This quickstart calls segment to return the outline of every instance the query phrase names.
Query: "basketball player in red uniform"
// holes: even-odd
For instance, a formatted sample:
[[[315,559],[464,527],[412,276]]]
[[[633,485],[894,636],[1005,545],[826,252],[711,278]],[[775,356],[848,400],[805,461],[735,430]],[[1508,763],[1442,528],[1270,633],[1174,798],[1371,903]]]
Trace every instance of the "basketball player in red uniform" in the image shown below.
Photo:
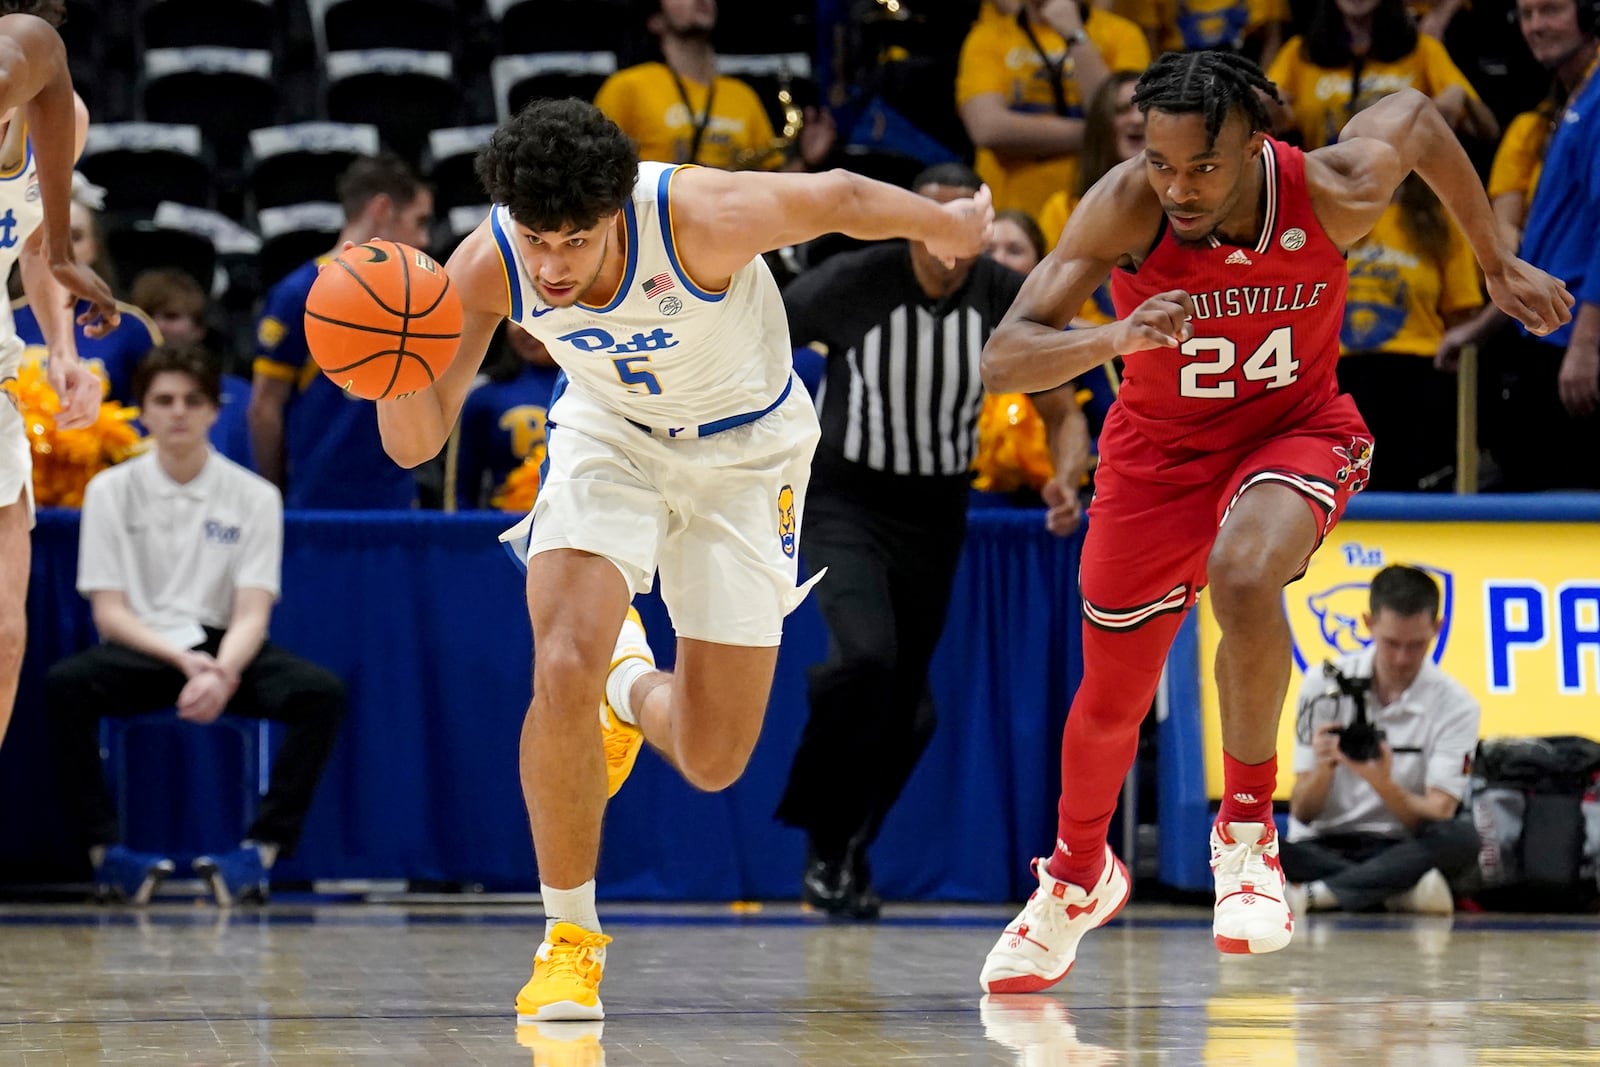
[[[980,979],[987,993],[1040,991],[1066,976],[1083,934],[1109,920],[1130,896],[1130,876],[1106,844],[1106,833],[1172,638],[1200,589],[1207,586],[1222,636],[1215,667],[1221,702],[1225,787],[1210,846],[1216,889],[1213,939],[1223,953],[1262,953],[1282,949],[1293,935],[1272,817],[1278,718],[1290,676],[1290,633],[1281,598],[1366,479],[1374,444],[1351,399],[1337,392],[1335,369],[1347,278],[1343,251],[1367,233],[1404,177],[1415,169],[1449,207],[1475,251],[1494,303],[1541,335],[1568,321],[1573,300],[1560,282],[1516,258],[1500,244],[1488,201],[1468,158],[1431,101],[1413,90],[1390,96],[1350,119],[1338,143],[1306,154],[1265,135],[1274,87],[1249,60],[1223,52],[1165,54],[1139,79],[1134,102],[1147,116],[1145,153],[1115,168],[1086,194],[1053,254],[1034,270],[983,353],[983,381],[992,391],[1045,391],[1119,354],[1126,360],[1124,385],[1102,433],[1096,493],[1082,559],[1085,673],[1064,729],[1058,835],[1053,855],[1034,864],[1040,887],[990,952]],[[1103,327],[1062,331],[1069,319],[1109,274],[1118,320]]]

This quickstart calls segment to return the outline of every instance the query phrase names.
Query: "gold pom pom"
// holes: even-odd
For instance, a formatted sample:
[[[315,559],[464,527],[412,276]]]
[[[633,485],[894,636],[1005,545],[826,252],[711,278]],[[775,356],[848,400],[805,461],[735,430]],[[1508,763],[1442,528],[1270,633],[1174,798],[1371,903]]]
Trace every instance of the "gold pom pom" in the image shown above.
[[[490,503],[492,507],[508,512],[525,513],[531,510],[540,485],[540,469],[546,454],[546,446],[541,442],[532,449],[519,466],[513,470],[491,496]]]
[[[20,409],[32,452],[35,500],[39,507],[81,507],[86,485],[95,474],[144,450],[147,444],[133,425],[139,411],[112,401],[103,402],[92,425],[72,430],[57,430],[55,420],[60,410],[60,400],[49,382],[42,358],[28,358],[23,361],[17,378],[4,384]]]
[[[1008,493],[1025,486],[1039,490],[1053,474],[1053,462],[1043,420],[1025,393],[988,394],[978,420],[978,450],[974,465],[974,487],[982,491]]]

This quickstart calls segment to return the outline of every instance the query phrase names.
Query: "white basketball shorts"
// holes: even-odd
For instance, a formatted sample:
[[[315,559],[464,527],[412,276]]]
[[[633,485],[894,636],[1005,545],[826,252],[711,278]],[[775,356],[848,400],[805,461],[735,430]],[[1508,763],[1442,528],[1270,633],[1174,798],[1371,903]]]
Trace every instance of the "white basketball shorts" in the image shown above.
[[[35,505],[33,489],[31,452],[22,417],[12,396],[8,393],[0,394],[0,506],[7,506],[21,502],[27,509],[30,529],[34,523]]]
[[[779,406],[754,421],[703,437],[671,439],[653,435],[601,406],[570,385],[561,398],[562,419],[549,430],[546,468],[531,515],[501,537],[523,561],[554,549],[575,549],[607,558],[619,569],[634,594],[647,593],[659,572],[662,596],[679,637],[747,647],[770,647],[780,644],[783,620],[802,600],[820,575],[798,587],[798,545],[811,461],[820,433],[816,412],[804,387],[794,387]]]

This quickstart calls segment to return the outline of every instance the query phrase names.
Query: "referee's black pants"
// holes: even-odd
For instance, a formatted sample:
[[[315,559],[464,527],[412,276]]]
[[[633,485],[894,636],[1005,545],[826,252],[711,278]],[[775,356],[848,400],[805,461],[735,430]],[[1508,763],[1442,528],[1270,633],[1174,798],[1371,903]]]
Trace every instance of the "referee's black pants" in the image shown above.
[[[100,762],[99,725],[102,716],[130,717],[174,706],[187,678],[174,666],[121,645],[102,644],[57,662],[48,670],[45,694],[47,715],[63,793],[86,846],[116,844],[120,836],[117,813],[109,794]],[[329,671],[267,642],[243,672],[238,689],[222,714],[281,722],[288,728],[271,769],[269,788],[247,838],[277,845],[284,854],[292,853],[346,706],[344,683]],[[205,642],[197,648],[215,655],[224,631],[207,628]]]
[[[801,548],[809,572],[829,568],[814,592],[829,635],[829,657],[809,671],[809,716],[776,817],[785,824],[807,830],[818,856],[838,860],[849,845],[859,850],[874,840],[931,738],[937,718],[927,684],[929,664],[943,628],[966,529],[967,479],[899,477],[898,492],[841,491],[819,470],[821,485],[814,481],[804,517]]]

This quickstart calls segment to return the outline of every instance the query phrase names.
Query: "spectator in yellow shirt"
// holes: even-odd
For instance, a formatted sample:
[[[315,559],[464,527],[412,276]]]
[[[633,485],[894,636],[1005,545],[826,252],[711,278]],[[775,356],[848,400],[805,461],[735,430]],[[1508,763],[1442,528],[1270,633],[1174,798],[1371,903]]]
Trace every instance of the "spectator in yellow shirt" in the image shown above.
[[[1077,161],[1070,182],[1047,200],[1039,215],[1039,223],[1047,249],[1054,249],[1070,215],[1084,193],[1117,164],[1143,153],[1145,116],[1132,102],[1138,73],[1118,72],[1106,80],[1091,102],[1084,138],[1084,147]],[[1074,325],[1102,325],[1114,320],[1108,279],[1085,303],[1074,321]]]
[[[1312,150],[1335,142],[1342,127],[1356,113],[1382,97],[1412,87],[1431,98],[1457,133],[1492,140],[1498,136],[1498,123],[1438,40],[1418,33],[1401,0],[1320,0],[1306,35],[1289,40],[1266,73],[1284,96],[1287,112],[1280,112],[1280,133],[1297,129],[1303,149]]]
[[[1553,96],[1535,110],[1518,114],[1510,123],[1495,153],[1487,185],[1487,192],[1506,247],[1515,248],[1520,246],[1522,230],[1542,169],[1543,158],[1556,118],[1563,110],[1563,102]]]
[[[647,62],[620,71],[605,80],[593,103],[634,141],[642,160],[675,163],[696,163],[724,169],[804,169],[821,163],[832,150],[835,134],[831,118],[825,110],[808,108],[797,143],[798,157],[791,160],[773,147],[779,143],[761,100],[748,83],[718,74],[712,39],[717,17],[716,0],[653,0],[645,26],[658,39],[664,62]]]
[[[1456,439],[1456,376],[1435,368],[1434,360],[1446,330],[1470,318],[1483,304],[1479,274],[1469,246],[1435,195],[1414,175],[1403,183],[1369,235],[1348,251],[1349,286],[1338,367],[1339,386],[1354,398],[1377,443],[1368,488],[1383,491],[1450,490]]]
[[[1225,49],[1249,55],[1264,69],[1270,65],[1283,43],[1283,29],[1290,19],[1288,0],[1113,0],[1110,9],[1140,25],[1146,31],[1153,52]]]
[[[956,100],[964,126],[977,149],[976,169],[992,190],[996,209],[1017,208],[1036,215],[1050,194],[1067,185],[1084,136],[1084,105],[1112,71],[1142,71],[1150,62],[1150,50],[1141,29],[1127,19],[1073,0],[1025,0],[1014,18],[994,16],[975,22],[963,45],[957,73]]]

